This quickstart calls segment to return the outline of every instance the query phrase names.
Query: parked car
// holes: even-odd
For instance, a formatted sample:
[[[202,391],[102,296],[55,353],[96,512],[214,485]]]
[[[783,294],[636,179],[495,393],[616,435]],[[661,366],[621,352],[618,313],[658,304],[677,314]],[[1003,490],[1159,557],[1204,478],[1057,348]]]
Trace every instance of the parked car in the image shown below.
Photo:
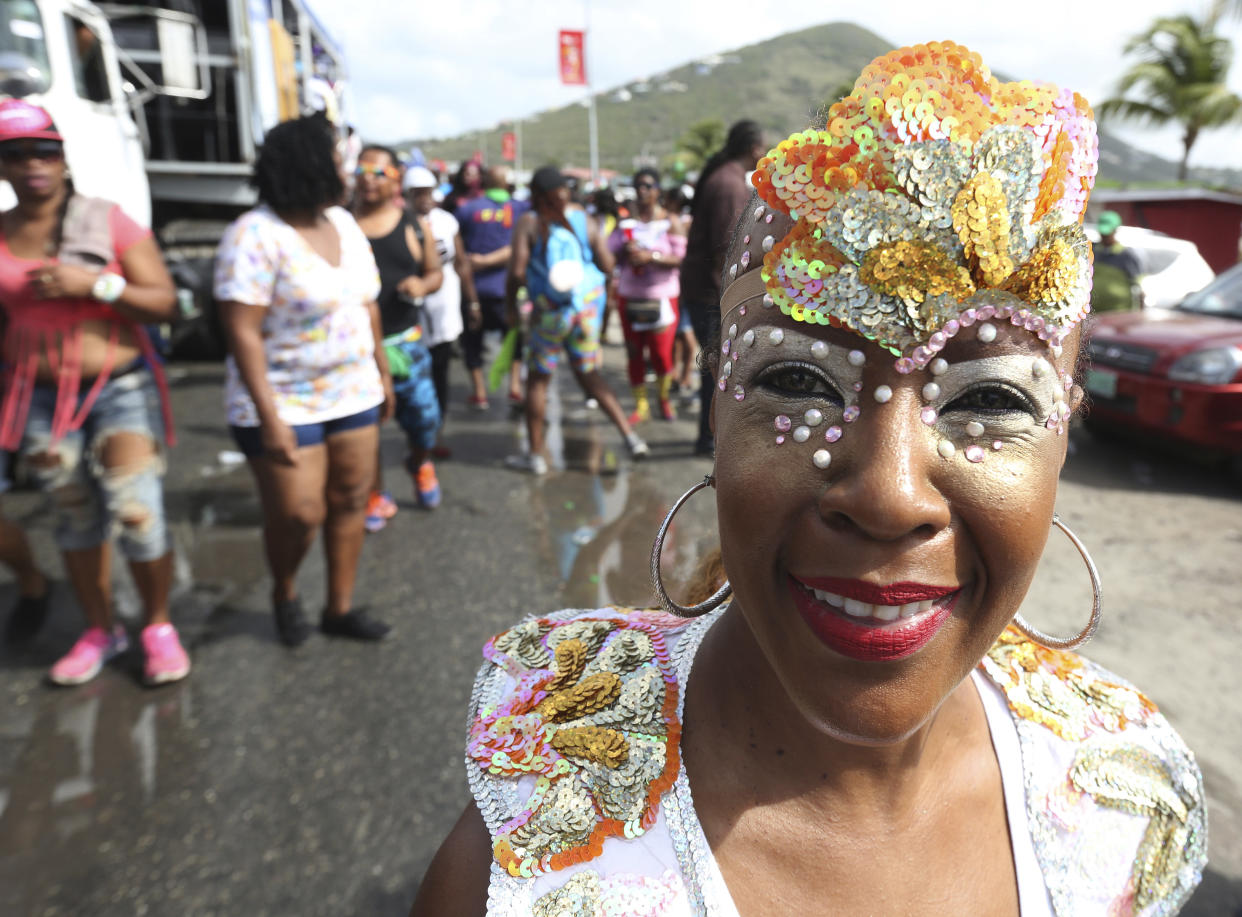
[[[1084,383],[1090,398],[1087,426],[1136,433],[1158,442],[1187,447],[1200,457],[1228,459],[1237,475],[1242,476],[1242,264],[1223,272],[1202,290],[1185,298],[1176,308],[1101,315],[1091,325],[1089,346],[1092,363]]]
[[[1206,286],[1216,276],[1193,242],[1172,237],[1162,233],[1133,226],[1121,226],[1115,233],[1116,241],[1134,252],[1139,261],[1142,272],[1139,283],[1145,307],[1171,308],[1179,304],[1184,298]],[[1093,245],[1099,244],[1099,233],[1092,227],[1086,227],[1086,232]]]

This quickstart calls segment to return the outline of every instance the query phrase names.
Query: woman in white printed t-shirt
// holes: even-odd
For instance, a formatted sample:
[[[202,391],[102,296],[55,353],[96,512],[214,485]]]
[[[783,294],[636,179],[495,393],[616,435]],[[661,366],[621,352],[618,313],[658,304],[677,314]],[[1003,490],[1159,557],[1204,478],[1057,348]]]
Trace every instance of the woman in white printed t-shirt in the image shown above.
[[[296,573],[319,528],[323,528],[328,584],[320,630],[330,635],[379,640],[390,628],[352,606],[352,595],[364,534],[365,508],[377,461],[378,423],[391,415],[394,401],[376,301],[381,281],[369,243],[350,213],[337,205],[345,189],[331,127],[319,116],[284,122],[267,133],[253,176],[261,204],[238,219],[226,232],[216,257],[215,292],[230,342],[226,399],[229,426],[255,477],[263,506],[265,547],[273,581],[272,603],[281,641],[292,647],[304,642],[310,633],[296,589]]]
[[[455,343],[464,330],[463,306],[478,305],[469,259],[456,257],[458,252],[464,252],[458,220],[450,213],[435,204],[434,191],[438,184],[433,173],[425,167],[413,166],[406,171],[402,184],[408,206],[414,213],[427,219],[439,253],[443,272],[443,280],[440,289],[426,297],[424,305],[424,338],[432,356],[432,374],[443,423],[447,416],[449,367]],[[451,451],[439,441],[431,453],[438,458],[447,458]]]

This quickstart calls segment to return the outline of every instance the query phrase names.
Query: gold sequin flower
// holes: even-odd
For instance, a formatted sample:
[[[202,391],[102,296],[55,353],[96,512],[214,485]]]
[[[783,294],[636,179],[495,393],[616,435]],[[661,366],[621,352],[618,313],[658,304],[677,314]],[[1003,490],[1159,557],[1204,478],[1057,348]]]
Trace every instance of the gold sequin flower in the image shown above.
[[[484,710],[471,726],[467,758],[489,774],[501,777],[535,777],[534,787],[525,809],[497,832],[493,849],[496,861],[512,875],[528,877],[595,858],[607,837],[641,835],[655,820],[661,795],[674,782],[679,766],[678,745],[677,686],[669,665],[664,639],[668,624],[661,612],[629,612],[623,619],[581,618],[564,624],[545,619],[529,621],[489,641],[483,655],[517,683],[496,708]]]

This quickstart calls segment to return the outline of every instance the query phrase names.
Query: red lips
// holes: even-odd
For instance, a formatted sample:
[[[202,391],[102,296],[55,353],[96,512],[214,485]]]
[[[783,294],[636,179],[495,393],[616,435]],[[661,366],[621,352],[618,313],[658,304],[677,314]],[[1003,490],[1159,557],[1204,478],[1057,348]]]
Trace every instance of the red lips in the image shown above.
[[[864,662],[896,661],[912,655],[930,643],[950,616],[961,591],[916,584],[896,584],[880,587],[858,581],[829,578],[802,581],[790,576],[788,582],[795,608],[814,635],[830,649],[844,656]],[[811,587],[874,604],[904,604],[908,601],[932,600],[935,604],[926,611],[890,622],[854,617],[816,598],[803,584],[822,583]],[[865,590],[841,588],[860,585],[869,587]],[[901,597],[906,601],[894,601],[892,597]]]
[[[937,586],[915,583],[903,582],[882,586],[855,579],[846,579],[831,577],[819,577],[813,578],[793,577],[796,581],[810,588],[832,593],[871,604],[884,605],[901,605],[913,602],[939,599],[957,590],[958,586]]]

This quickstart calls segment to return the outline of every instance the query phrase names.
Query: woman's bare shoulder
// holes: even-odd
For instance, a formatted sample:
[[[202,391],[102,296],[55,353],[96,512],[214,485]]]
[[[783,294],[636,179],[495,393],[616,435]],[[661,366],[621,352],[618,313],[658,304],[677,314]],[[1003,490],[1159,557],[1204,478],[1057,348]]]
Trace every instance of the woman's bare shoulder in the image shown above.
[[[411,911],[411,917],[438,917],[449,914],[469,917],[486,915],[492,853],[490,836],[475,802],[470,802],[456,824],[435,855],[424,876]]]

